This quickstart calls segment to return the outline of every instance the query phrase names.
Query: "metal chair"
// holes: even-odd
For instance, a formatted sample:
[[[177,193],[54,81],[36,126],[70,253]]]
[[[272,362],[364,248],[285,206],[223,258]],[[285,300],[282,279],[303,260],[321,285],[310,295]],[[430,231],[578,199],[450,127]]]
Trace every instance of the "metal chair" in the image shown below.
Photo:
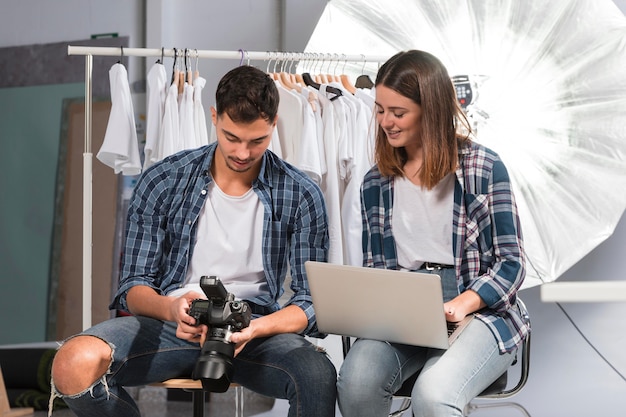
[[[503,374],[480,394],[477,399],[504,399],[512,397],[522,390],[528,380],[530,360],[531,334],[529,333],[517,354],[512,366],[519,363],[520,367],[520,376],[515,386],[507,390],[508,382],[508,370]],[[394,396],[403,398],[398,410],[392,412],[389,417],[400,417],[411,407],[411,395],[412,389],[419,375],[419,371],[404,382]],[[521,405],[509,402],[502,402],[495,404],[468,404],[464,411],[464,415],[467,416],[472,412],[480,408],[507,407],[513,407],[521,411],[526,417],[530,417],[527,411]],[[523,301],[518,297],[518,304],[523,318],[526,323],[530,325],[530,317]],[[342,336],[344,358],[350,348],[350,337]]]
[[[205,391],[200,380],[194,380],[190,378],[175,378],[164,381],[151,384],[151,386],[160,387],[171,389],[180,389],[192,393],[193,413],[193,417],[204,417],[205,399]],[[235,389],[235,417],[242,417],[243,415],[244,395],[242,386],[231,382],[230,387]]]

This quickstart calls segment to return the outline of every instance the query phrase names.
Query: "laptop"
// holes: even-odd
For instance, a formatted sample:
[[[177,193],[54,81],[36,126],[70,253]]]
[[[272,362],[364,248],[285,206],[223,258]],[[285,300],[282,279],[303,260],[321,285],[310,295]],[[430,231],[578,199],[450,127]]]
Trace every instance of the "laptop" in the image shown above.
[[[323,333],[379,340],[411,345],[447,349],[471,320],[473,316],[469,315],[460,323],[447,323],[444,314],[442,289],[439,275],[415,272],[391,270],[342,265],[312,261],[306,261],[305,265],[319,331]]]

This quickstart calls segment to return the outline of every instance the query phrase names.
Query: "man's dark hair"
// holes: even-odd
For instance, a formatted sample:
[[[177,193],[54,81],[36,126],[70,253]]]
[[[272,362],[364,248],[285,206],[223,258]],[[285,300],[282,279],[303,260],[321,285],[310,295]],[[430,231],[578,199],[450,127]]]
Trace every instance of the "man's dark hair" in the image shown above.
[[[268,74],[252,66],[245,65],[234,68],[224,75],[218,84],[216,91],[216,109],[218,117],[226,113],[232,121],[237,122],[252,123],[260,118],[273,123],[278,110],[279,94],[275,82]]]

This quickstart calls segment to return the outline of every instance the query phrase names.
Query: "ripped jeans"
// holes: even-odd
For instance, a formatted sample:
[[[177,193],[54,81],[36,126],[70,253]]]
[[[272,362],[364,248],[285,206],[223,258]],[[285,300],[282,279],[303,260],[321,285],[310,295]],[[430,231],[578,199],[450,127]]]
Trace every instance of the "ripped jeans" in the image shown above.
[[[63,395],[57,391],[53,380],[51,400],[57,396],[63,398],[71,410],[79,417],[139,417],[140,413],[137,405],[124,388],[126,386],[140,386],[172,378],[190,376],[200,353],[200,346],[196,343],[190,343],[175,336],[177,324],[139,316],[130,316],[111,319],[96,325],[80,334],[95,336],[107,342],[113,349],[112,360],[107,373],[84,392],[74,395]],[[289,333],[251,340],[235,359],[233,381],[251,390],[269,397],[287,399],[290,405],[289,416],[334,416],[336,396],[336,370],[326,354],[300,335]]]

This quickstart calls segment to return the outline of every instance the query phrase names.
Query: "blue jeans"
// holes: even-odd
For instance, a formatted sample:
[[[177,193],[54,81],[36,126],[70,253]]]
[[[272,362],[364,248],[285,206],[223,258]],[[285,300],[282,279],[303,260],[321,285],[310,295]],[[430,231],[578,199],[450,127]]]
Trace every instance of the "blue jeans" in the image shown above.
[[[400,388],[403,382],[416,372],[420,372],[412,392],[412,411],[416,417],[438,417],[461,416],[466,405],[508,369],[515,357],[514,353],[500,354],[496,340],[488,327],[481,321],[474,319],[447,350],[436,349],[360,339],[353,344],[341,367],[337,384],[339,408],[343,417],[379,417],[388,416],[391,408],[393,394]],[[455,294],[450,294],[449,275],[454,276],[454,269],[443,271],[444,299],[449,299]]]
[[[99,337],[108,343],[113,349],[113,359],[107,373],[84,392],[71,396],[61,395],[53,385],[53,395],[60,395],[78,417],[94,417],[98,416],[135,417],[140,416],[138,407],[123,387],[144,385],[172,378],[190,376],[200,352],[200,346],[175,337],[176,325],[172,322],[165,322],[141,316],[131,316],[112,319],[98,324],[82,333]],[[255,339],[249,342],[235,359],[233,381],[265,396],[289,400],[289,416],[313,416],[326,417],[334,415],[336,396],[336,370],[326,354],[299,334],[280,334],[271,337]]]

